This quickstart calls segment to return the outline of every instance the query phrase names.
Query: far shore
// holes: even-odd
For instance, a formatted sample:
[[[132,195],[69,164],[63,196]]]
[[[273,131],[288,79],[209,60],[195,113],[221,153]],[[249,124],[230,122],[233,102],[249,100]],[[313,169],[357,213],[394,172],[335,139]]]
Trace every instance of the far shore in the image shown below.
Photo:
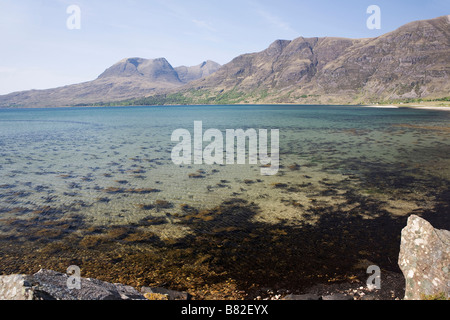
[[[440,107],[424,106],[407,106],[407,108],[419,109],[428,110],[435,110],[450,111],[450,107],[446,107],[444,106]]]
[[[336,104],[332,104],[328,106],[349,106],[369,108],[392,109],[406,109],[404,108],[427,110],[431,110],[450,111],[450,103],[443,105],[438,106],[430,104],[426,105],[422,105],[410,104],[404,103],[406,104],[380,105],[368,105]],[[0,107],[0,110],[27,109],[42,109],[77,108],[94,108],[117,107],[134,107],[132,106],[70,106],[64,106],[35,107],[34,106],[28,107],[23,106],[17,107]],[[236,106],[243,105],[270,105],[274,106],[281,105],[279,106],[288,105],[298,105],[294,103],[286,103],[272,104],[231,104]],[[298,104],[300,106],[317,105],[319,104]],[[163,106],[185,106],[183,105],[160,105]],[[194,104],[191,106],[207,106],[205,105],[198,105]],[[144,106],[135,106],[138,107],[146,107]]]
[[[388,105],[371,105],[369,106],[365,106],[363,107],[372,108],[389,108],[396,109],[400,108],[398,106]]]
[[[372,105],[368,106],[362,106],[364,107],[371,108],[375,108],[394,109],[398,109],[405,108],[412,109],[431,110],[450,111],[450,106],[425,106],[407,105]]]

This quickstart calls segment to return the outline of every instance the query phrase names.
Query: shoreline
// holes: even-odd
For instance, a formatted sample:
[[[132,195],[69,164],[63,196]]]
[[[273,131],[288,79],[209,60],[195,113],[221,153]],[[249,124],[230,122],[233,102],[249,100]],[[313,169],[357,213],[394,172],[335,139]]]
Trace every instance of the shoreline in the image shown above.
[[[405,295],[405,279],[403,274],[384,270],[379,276],[384,285],[378,289],[368,284],[366,270],[361,269],[357,276],[345,281],[325,283],[317,283],[309,287],[298,290],[276,289],[265,288],[256,293],[243,295],[239,297],[226,296],[207,299],[198,299],[195,292],[188,292],[184,290],[174,290],[165,287],[149,286],[132,286],[121,283],[104,281],[95,277],[79,277],[79,290],[74,290],[67,285],[70,274],[47,269],[41,269],[35,273],[0,275],[0,301],[10,300],[50,300],[54,299],[62,301],[66,300],[93,301],[107,300],[174,301],[237,301],[271,301],[288,300],[292,301],[333,300],[345,300],[349,301],[366,300],[373,300],[396,301],[403,300]],[[227,288],[215,288],[225,292]]]
[[[392,105],[371,105],[369,106],[364,106],[362,107],[369,108],[375,108],[392,109],[399,109],[400,107]]]
[[[428,106],[408,105],[366,105],[368,106],[363,106],[361,107],[370,108],[391,109],[408,109],[427,110],[449,111],[450,111],[450,106]]]
[[[446,274],[441,267],[447,265],[448,261],[444,254],[440,254],[430,263],[430,256],[427,252],[421,253],[416,244],[419,239],[425,242],[426,249],[438,253],[445,253],[448,247],[449,231],[436,229],[427,220],[412,214],[408,219],[407,225],[401,231],[400,251],[398,255],[398,262],[401,272],[394,272],[379,267],[368,260],[362,260],[355,268],[352,276],[345,279],[330,279],[318,282],[305,287],[292,290],[270,287],[259,287],[256,291],[229,287],[231,279],[227,281],[227,285],[214,288],[216,296],[197,299],[198,292],[182,289],[173,290],[166,287],[167,283],[162,286],[155,286],[153,282],[138,286],[118,281],[110,282],[94,277],[82,277],[81,269],[75,265],[68,268],[66,272],[53,269],[40,268],[37,273],[10,273],[6,275],[0,274],[0,300],[104,300],[173,300],[224,301],[299,300],[448,300],[449,296],[445,283]],[[427,284],[421,285],[422,279],[429,279],[431,275],[441,285],[435,284],[431,290]],[[372,268],[378,269],[377,281],[372,277],[368,277]],[[77,281],[78,287],[71,287],[73,280]],[[77,274],[71,273],[72,268],[79,270]],[[417,274],[414,278],[408,275],[412,273]],[[230,295],[231,291],[240,295]]]
[[[450,107],[441,107],[423,106],[425,107],[417,106],[408,106],[403,108],[408,108],[422,110],[433,110],[446,111],[450,111]]]
[[[284,106],[288,105],[293,106],[319,106],[342,107],[355,107],[368,108],[391,109],[406,109],[429,110],[446,111],[450,111],[450,106],[429,106],[409,105],[405,104],[399,105],[368,105],[346,104],[306,104],[284,103],[273,104],[267,103],[269,104],[224,104],[224,106]],[[0,107],[0,111],[5,110],[17,110],[32,109],[36,110],[43,109],[75,109],[110,108],[117,108],[140,107],[171,107],[196,106],[194,107],[203,106],[222,106],[218,104],[216,105],[191,104],[193,105],[156,105],[116,106],[60,106],[38,107]]]

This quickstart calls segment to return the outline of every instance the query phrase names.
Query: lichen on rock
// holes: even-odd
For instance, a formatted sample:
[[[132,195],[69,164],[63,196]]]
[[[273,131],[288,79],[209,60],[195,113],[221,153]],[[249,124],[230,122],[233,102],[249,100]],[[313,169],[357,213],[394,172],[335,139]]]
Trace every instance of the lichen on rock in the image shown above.
[[[408,225],[402,231],[402,236],[400,253],[399,258],[399,265],[405,277],[406,283],[405,300],[421,300],[425,297],[445,295],[446,299],[450,299],[450,231],[436,229],[427,221],[417,216],[413,215],[408,219]]]

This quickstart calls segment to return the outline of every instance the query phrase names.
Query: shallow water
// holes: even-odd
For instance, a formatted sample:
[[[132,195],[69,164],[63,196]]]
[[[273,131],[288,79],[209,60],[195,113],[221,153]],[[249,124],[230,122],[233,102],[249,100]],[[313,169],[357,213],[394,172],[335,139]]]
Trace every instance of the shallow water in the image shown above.
[[[203,293],[200,297],[208,296],[212,285],[229,283],[241,290],[265,286],[299,286],[322,279],[343,276],[360,260],[366,259],[386,268],[395,269],[399,243],[399,233],[410,213],[422,215],[441,228],[449,228],[450,133],[449,126],[450,113],[443,111],[323,106],[189,106],[183,107],[86,108],[0,110],[0,273],[37,271],[41,267],[64,270],[71,264],[77,264],[89,275],[136,285],[162,284]],[[171,150],[177,144],[170,141],[174,129],[183,128],[193,133],[195,121],[203,121],[203,129],[280,129],[280,170],[276,176],[261,176],[259,165],[175,165],[171,160]]]

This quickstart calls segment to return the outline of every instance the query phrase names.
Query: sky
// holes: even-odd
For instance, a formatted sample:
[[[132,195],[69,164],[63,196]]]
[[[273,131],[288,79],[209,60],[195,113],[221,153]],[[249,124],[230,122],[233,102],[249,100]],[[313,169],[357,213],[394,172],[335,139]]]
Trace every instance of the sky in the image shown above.
[[[450,0],[275,0],[0,0],[0,94],[32,89],[45,89],[93,80],[107,68],[124,58],[137,57],[150,59],[164,57],[175,67],[197,65],[206,60],[212,60],[224,65],[240,54],[262,51],[278,38],[290,40],[300,37],[332,37],[363,38],[376,37],[396,29],[406,23],[450,14]],[[366,10],[372,5],[377,5],[380,9],[381,29],[369,29],[366,21],[373,15]],[[79,15],[73,11],[67,11],[73,4],[79,8]]]

